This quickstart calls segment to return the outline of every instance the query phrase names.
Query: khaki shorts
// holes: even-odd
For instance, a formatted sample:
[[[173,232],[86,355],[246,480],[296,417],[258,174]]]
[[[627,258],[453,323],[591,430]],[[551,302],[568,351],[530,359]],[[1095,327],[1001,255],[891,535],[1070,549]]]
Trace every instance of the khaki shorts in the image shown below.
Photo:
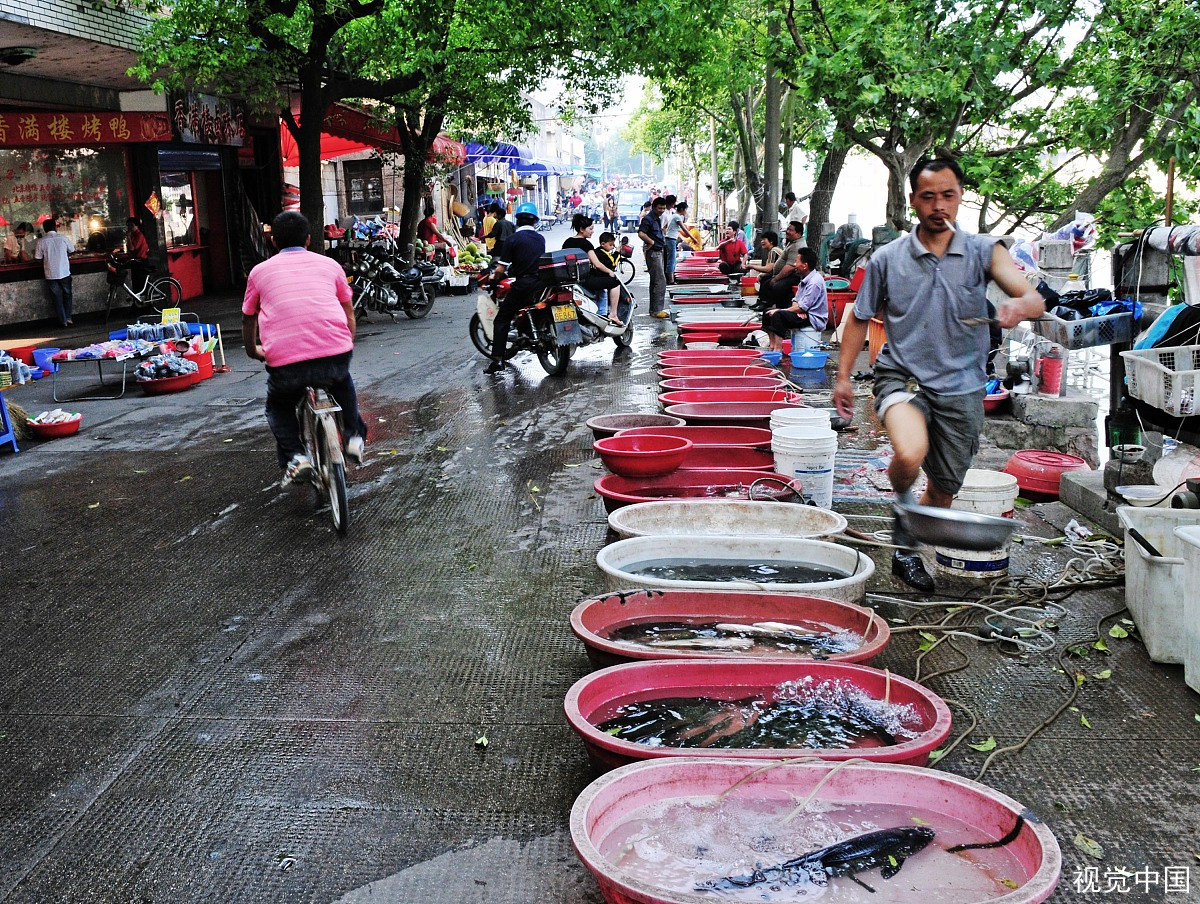
[[[923,389],[910,377],[898,371],[877,367],[875,371],[874,391],[876,412],[882,418],[888,407],[899,402],[907,402],[917,408],[924,416],[929,436],[929,450],[922,467],[931,482],[941,491],[953,495],[961,489],[966,473],[979,449],[984,416],[983,401],[985,390],[964,394],[944,395]]]

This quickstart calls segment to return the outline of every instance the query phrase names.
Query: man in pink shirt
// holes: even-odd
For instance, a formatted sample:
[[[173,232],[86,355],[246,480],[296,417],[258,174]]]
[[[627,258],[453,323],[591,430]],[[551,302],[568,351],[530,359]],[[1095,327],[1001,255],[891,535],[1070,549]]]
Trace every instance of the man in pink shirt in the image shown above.
[[[285,470],[284,484],[311,477],[313,469],[301,439],[296,407],[308,386],[327,388],[342,409],[347,457],[361,465],[367,428],[359,414],[355,388],[349,370],[355,331],[352,292],[340,265],[332,259],[309,251],[310,225],[299,211],[284,211],[272,222],[272,241],[280,253],[254,267],[249,274],[243,305],[243,340],[249,357],[266,362],[267,378],[266,417],[276,439],[279,463]]]

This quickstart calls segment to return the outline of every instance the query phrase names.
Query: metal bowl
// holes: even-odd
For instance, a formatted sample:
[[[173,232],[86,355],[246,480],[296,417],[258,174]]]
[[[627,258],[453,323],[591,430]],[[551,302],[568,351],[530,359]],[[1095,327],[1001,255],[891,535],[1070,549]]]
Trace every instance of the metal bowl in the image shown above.
[[[1016,528],[1016,522],[1012,519],[931,506],[895,504],[895,511],[902,527],[914,539],[924,543],[974,551],[1000,550]]]

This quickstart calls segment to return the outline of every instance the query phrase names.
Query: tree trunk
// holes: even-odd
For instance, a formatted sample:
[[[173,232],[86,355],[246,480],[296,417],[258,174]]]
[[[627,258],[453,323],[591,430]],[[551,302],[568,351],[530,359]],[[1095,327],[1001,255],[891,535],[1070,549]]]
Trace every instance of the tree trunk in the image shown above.
[[[819,252],[824,236],[820,232],[822,226],[828,219],[834,193],[849,151],[849,146],[830,146],[826,153],[819,170],[810,201],[810,213],[807,234],[807,244],[815,251]]]
[[[424,116],[417,110],[397,108],[396,124],[404,159],[404,166],[402,183],[403,191],[399,228],[401,249],[406,255],[408,245],[415,243],[417,226],[422,218],[428,156],[444,120],[444,114],[439,111],[445,98],[430,98],[429,103],[439,109],[426,112]]]
[[[794,190],[793,177],[795,142],[795,91],[789,88],[785,93],[783,104],[783,120],[781,128],[781,176],[780,193],[781,197]]]
[[[773,63],[768,59],[765,71],[765,80],[762,195],[756,195],[757,208],[755,221],[758,232],[772,228],[777,222],[776,207],[782,197],[779,189],[781,113],[782,87]],[[768,0],[767,6],[768,20],[767,32],[769,42],[777,41],[779,33],[779,18],[771,14],[772,3]]]
[[[300,73],[301,78],[299,122],[297,129],[289,113],[284,118],[297,144],[299,155],[300,210],[310,223],[310,248],[317,253],[324,252],[324,202],[321,178],[321,162],[320,153],[322,128],[327,106],[324,94],[320,66],[312,64],[303,66]]]
[[[1133,157],[1133,152],[1139,141],[1145,140],[1144,128],[1127,129],[1120,133],[1111,146],[1100,173],[1090,181],[1074,200],[1048,227],[1046,231],[1053,232],[1072,222],[1076,211],[1093,212],[1101,201],[1124,182],[1127,177],[1138,169],[1144,163],[1145,153]]]
[[[731,93],[731,104],[737,139],[738,158],[744,171],[744,179],[739,180],[735,171],[735,186],[742,185],[738,219],[740,223],[746,222],[751,198],[757,204],[762,200],[764,188],[762,178],[757,162],[757,149],[753,132],[753,98],[748,95],[744,101],[735,93]]]

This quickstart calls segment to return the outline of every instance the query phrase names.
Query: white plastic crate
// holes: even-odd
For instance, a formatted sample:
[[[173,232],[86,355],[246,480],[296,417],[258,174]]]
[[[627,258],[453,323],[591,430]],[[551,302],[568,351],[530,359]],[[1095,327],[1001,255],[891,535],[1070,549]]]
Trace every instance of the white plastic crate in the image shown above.
[[[1123,312],[1073,321],[1063,320],[1048,312],[1033,323],[1034,331],[1039,335],[1069,350],[1075,350],[1132,341],[1134,334],[1133,313]]]
[[[1200,383],[1200,346],[1190,346],[1137,349],[1120,353],[1125,360],[1129,395],[1174,417],[1190,417],[1198,412],[1197,388]]]
[[[1185,567],[1188,544],[1176,536],[1175,527],[1200,524],[1200,511],[1195,510],[1152,507],[1117,506],[1118,521],[1125,532],[1125,596],[1127,604],[1151,659],[1156,662],[1184,664],[1192,628],[1189,622],[1190,609]],[[1136,528],[1161,555],[1157,557],[1150,555],[1129,533],[1130,528]]]

